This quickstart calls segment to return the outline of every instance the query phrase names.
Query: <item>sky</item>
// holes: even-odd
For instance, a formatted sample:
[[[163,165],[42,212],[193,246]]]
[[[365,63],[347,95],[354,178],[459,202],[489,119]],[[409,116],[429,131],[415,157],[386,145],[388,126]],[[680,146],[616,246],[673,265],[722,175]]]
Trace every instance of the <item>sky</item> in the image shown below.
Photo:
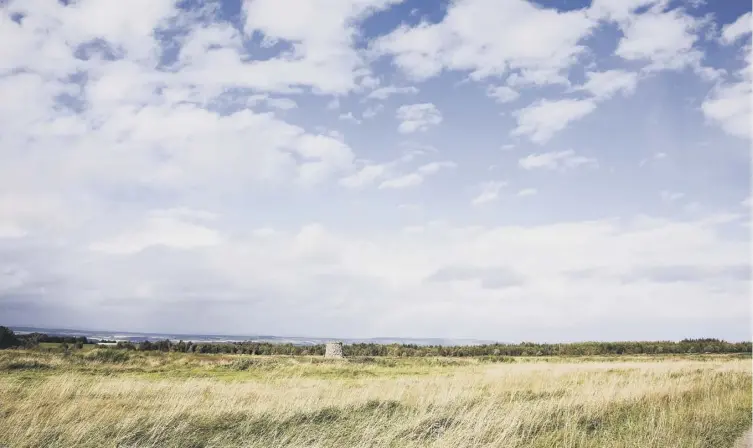
[[[0,157],[0,324],[133,331],[337,337],[445,337],[512,341],[647,340],[704,337],[751,339],[750,191],[751,167],[751,3],[743,0],[443,0],[184,0],[5,0],[0,3]]]

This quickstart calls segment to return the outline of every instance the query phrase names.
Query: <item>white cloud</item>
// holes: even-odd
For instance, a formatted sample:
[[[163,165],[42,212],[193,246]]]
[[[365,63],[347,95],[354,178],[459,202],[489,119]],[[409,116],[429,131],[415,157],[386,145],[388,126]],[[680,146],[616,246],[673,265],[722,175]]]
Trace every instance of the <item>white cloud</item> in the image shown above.
[[[304,159],[297,167],[298,175],[296,181],[300,184],[306,186],[313,186],[335,176],[339,173],[350,171],[353,165],[354,157],[350,148],[342,142],[336,139],[321,135],[306,135],[301,140],[297,149],[298,155]]]
[[[735,43],[738,39],[751,33],[751,24],[752,16],[750,11],[741,16],[734,22],[723,27],[721,37],[722,42],[727,45]]]
[[[373,106],[367,107],[364,111],[362,115],[364,119],[369,119],[375,117],[379,112],[383,110],[383,105],[379,104],[375,106]]]
[[[433,175],[444,169],[448,169],[456,167],[455,162],[445,161],[438,162],[433,162],[420,166],[414,172],[390,178],[384,181],[379,185],[379,189],[399,189],[417,186],[423,183],[426,177]]]
[[[417,204],[400,204],[396,207],[401,210],[415,211],[419,211],[421,210],[421,206]]]
[[[259,238],[268,238],[273,237],[279,234],[280,232],[270,227],[263,227],[252,230],[252,236]]]
[[[594,111],[598,102],[608,99],[620,92],[624,95],[632,94],[635,90],[638,78],[637,74],[619,70],[611,70],[602,72],[586,72],[586,83],[571,89],[585,91],[591,94],[592,98],[580,99],[540,100],[514,113],[517,120],[517,126],[510,134],[515,136],[526,135],[534,142],[542,144],[550,140],[553,135],[565,129],[569,124],[582,118]]]
[[[425,177],[418,173],[411,173],[383,181],[379,186],[379,189],[397,189],[406,188],[410,187],[417,186],[423,183],[424,178]]]
[[[583,166],[595,167],[599,165],[595,159],[577,155],[573,150],[566,150],[564,151],[558,151],[529,155],[523,158],[519,159],[518,164],[521,168],[528,170],[539,169],[557,170],[562,171]]]
[[[265,101],[270,107],[282,110],[288,110],[293,109],[298,107],[297,103],[293,100],[288,98],[271,98]]]
[[[702,210],[702,205],[698,202],[694,201],[692,202],[686,203],[683,207],[684,210],[689,213],[697,213]]]
[[[591,113],[596,107],[595,101],[591,99],[578,100],[570,99],[560,100],[540,100],[525,108],[516,111],[517,126],[510,134],[515,136],[526,135],[535,143],[543,144],[550,140],[553,135],[567,127],[570,122],[578,120]]]
[[[647,8],[651,12],[661,12],[665,7],[669,0],[594,0],[588,12],[592,17],[604,20],[610,20],[623,23],[627,20],[631,19],[639,8]]]
[[[404,105],[399,107],[396,112],[397,119],[401,122],[397,129],[401,133],[411,133],[419,131],[426,131],[429,127],[437,125],[442,122],[442,115],[435,105],[431,103]]]
[[[689,66],[700,67],[701,53],[693,48],[697,38],[696,32],[700,24],[696,19],[676,9],[670,11],[662,12],[655,10],[634,16],[622,25],[624,36],[620,41],[615,54],[627,60],[634,61],[645,61],[649,63],[645,70],[651,71],[666,70],[676,70]]]
[[[663,201],[668,202],[673,202],[677,201],[681,199],[685,196],[683,193],[667,191],[666,190],[660,192],[660,196]]]
[[[471,201],[472,205],[481,205],[489,203],[497,200],[499,195],[499,191],[508,184],[506,182],[496,181],[490,181],[481,185],[481,192]]]
[[[516,145],[512,144],[505,144],[500,147],[500,149],[503,151],[509,151],[514,149]]]
[[[291,231],[263,232],[267,237],[242,240],[220,236],[219,243],[193,247],[189,258],[178,248],[128,253],[90,252],[89,269],[83,270],[85,259],[68,257],[65,262],[46,257],[48,267],[66,275],[64,287],[51,283],[49,292],[75,309],[97,309],[101,300],[110,303],[122,298],[144,297],[139,306],[122,310],[125,315],[137,322],[172,302],[190,310],[174,321],[161,320],[165,332],[183,329],[206,332],[216,325],[195,310],[210,305],[223,316],[223,329],[242,333],[250,321],[259,332],[290,334],[306,322],[313,334],[351,336],[377,336],[387,334],[452,337],[463,334],[504,340],[563,339],[571,325],[600,331],[603,339],[638,338],[637,327],[645,334],[645,308],[663,323],[653,329],[670,338],[694,321],[723,324],[748,311],[748,300],[742,300],[749,285],[743,268],[749,263],[747,247],[725,237],[724,227],[713,219],[682,221],[640,217],[634,219],[561,222],[537,226],[455,226],[444,223],[414,223],[405,232],[379,233],[337,233],[322,225],[308,224]],[[41,271],[41,267],[15,278],[14,291],[28,291]],[[182,248],[191,232],[180,232],[181,239],[166,232],[159,238],[146,238],[128,249],[161,239]],[[114,326],[111,313],[102,316],[102,326]],[[318,318],[313,324],[310,317],[315,310]],[[75,291],[65,289],[77,284]]]
[[[667,154],[663,152],[657,152],[653,154],[648,158],[642,159],[639,164],[639,166],[643,166],[651,162],[662,160],[667,158]]]
[[[91,244],[90,249],[94,251],[120,255],[127,255],[136,253],[153,246],[162,246],[185,250],[217,245],[221,243],[221,237],[214,229],[186,221],[192,217],[206,218],[206,212],[199,212],[195,213],[185,210],[161,210],[151,213],[146,222],[141,228],[134,231],[129,231],[109,240]]]
[[[489,86],[487,90],[487,96],[494,98],[496,102],[504,104],[505,103],[511,102],[518,98],[521,95],[517,91],[508,86]]]
[[[740,82],[718,86],[702,104],[702,110],[705,116],[711,121],[720,125],[723,130],[729,134],[743,138],[749,138],[751,129],[751,106],[750,102],[751,94],[751,85],[749,80],[745,80]]]
[[[538,193],[537,189],[533,188],[525,188],[527,189],[522,189],[517,192],[517,196],[523,197],[536,195]]]
[[[312,1],[302,5],[296,0],[255,0],[242,3],[245,17],[244,30],[247,36],[258,30],[269,42],[284,41],[293,44],[293,49],[283,57],[245,64],[235,59],[235,55],[222,55],[229,60],[223,65],[232,67],[237,74],[243,73],[246,85],[262,88],[278,89],[284,86],[311,85],[324,92],[342,93],[356,88],[359,75],[367,85],[372,85],[363,58],[353,47],[353,40],[357,32],[357,24],[367,16],[390,5],[395,0],[362,0],[354,3],[347,0],[325,1]],[[262,81],[261,74],[270,77]],[[219,57],[215,57],[216,63],[223,60]]]
[[[740,70],[730,75],[721,83],[714,87],[701,105],[701,109],[707,120],[718,125],[728,134],[742,138],[750,138],[751,132],[751,103],[750,99],[753,94],[752,86],[753,82],[753,55],[749,44],[740,48],[740,55],[744,65]]]
[[[339,120],[350,122],[356,124],[361,124],[361,120],[357,119],[353,114],[352,112],[347,112],[349,113],[343,113],[338,116]]]
[[[422,23],[414,27],[403,26],[383,37],[372,45],[376,52],[393,56],[395,64],[414,79],[425,79],[439,74],[443,69],[469,71],[471,78],[478,80],[493,76],[499,76],[515,70],[524,83],[558,83],[562,81],[562,73],[575,62],[584,49],[580,41],[590,34],[597,22],[588,18],[585,11],[558,12],[551,9],[542,8],[524,0],[513,0],[502,2],[491,0],[463,0],[451,3],[443,20],[435,24]]]
[[[610,98],[615,94],[621,92],[625,95],[632,94],[635,90],[638,78],[636,73],[627,72],[623,70],[611,70],[602,72],[586,72],[587,81],[578,89],[587,91],[593,95],[598,100]]]
[[[385,163],[376,163],[369,161],[360,161],[360,168],[353,173],[339,180],[339,185],[352,189],[360,189],[372,185],[379,180],[384,179],[379,188],[404,188],[421,184],[426,176],[432,175],[445,168],[454,168],[456,163],[448,161],[438,161],[427,163],[418,167],[413,173],[405,174],[400,174],[400,165],[411,162],[417,158],[436,151],[425,148],[408,145],[402,155],[396,159]]]
[[[418,172],[424,174],[433,174],[439,171],[444,168],[453,168],[457,166],[454,162],[448,161],[440,161],[438,162],[433,162],[423,165],[418,168]]]
[[[361,169],[350,175],[339,180],[340,185],[349,188],[361,188],[373,184],[378,179],[388,173],[390,168],[388,164],[365,164]]]
[[[0,195],[0,238],[17,238],[50,230],[58,230],[78,225],[79,223],[66,208],[66,203],[55,193],[20,192],[10,192]],[[87,212],[81,207],[78,215],[85,217]]]
[[[385,86],[377,89],[371,92],[367,95],[366,99],[379,100],[384,100],[393,95],[398,94],[415,94],[419,91],[416,87],[410,86],[403,87],[391,86]]]
[[[340,102],[338,98],[334,98],[328,102],[326,106],[327,111],[328,110],[334,110],[339,109],[340,105]]]

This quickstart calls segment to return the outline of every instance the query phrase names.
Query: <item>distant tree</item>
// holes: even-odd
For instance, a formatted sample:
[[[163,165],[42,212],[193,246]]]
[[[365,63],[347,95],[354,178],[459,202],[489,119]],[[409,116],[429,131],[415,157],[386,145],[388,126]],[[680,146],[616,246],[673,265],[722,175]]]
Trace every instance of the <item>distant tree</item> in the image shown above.
[[[118,341],[116,345],[116,348],[121,349],[131,350],[135,350],[136,346],[132,343],[128,341]]]
[[[18,339],[13,331],[6,327],[0,325],[0,349],[4,349],[12,347],[17,347],[22,345],[22,342]]]

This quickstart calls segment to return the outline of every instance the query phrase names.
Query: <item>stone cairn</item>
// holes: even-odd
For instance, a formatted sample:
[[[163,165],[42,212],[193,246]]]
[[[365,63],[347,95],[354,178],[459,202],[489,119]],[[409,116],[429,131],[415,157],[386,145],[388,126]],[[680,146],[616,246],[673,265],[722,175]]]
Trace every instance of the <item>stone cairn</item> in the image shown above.
[[[343,346],[342,342],[327,342],[325,350],[325,358],[336,358],[340,359],[344,358],[342,347]]]

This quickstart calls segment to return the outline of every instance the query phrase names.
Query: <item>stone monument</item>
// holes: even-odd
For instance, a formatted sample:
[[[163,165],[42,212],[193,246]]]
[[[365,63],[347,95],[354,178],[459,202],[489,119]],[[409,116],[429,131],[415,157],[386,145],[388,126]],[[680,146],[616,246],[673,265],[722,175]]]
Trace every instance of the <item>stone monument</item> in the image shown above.
[[[325,348],[325,358],[340,358],[340,359],[344,357],[342,347],[342,342],[327,342]]]

